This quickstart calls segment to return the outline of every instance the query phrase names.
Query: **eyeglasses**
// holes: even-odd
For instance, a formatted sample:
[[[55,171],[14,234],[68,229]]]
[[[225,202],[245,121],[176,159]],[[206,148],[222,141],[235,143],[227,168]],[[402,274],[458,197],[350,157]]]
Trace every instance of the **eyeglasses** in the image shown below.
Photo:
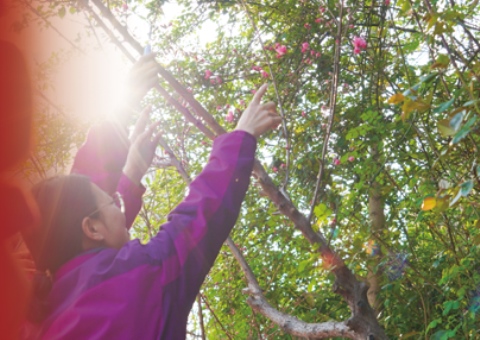
[[[120,193],[116,192],[110,197],[112,197],[112,201],[99,207],[94,211],[88,215],[86,216],[89,217],[90,217],[98,212],[105,207],[109,205],[114,204],[119,208],[122,213],[125,213],[125,206],[123,198]]]

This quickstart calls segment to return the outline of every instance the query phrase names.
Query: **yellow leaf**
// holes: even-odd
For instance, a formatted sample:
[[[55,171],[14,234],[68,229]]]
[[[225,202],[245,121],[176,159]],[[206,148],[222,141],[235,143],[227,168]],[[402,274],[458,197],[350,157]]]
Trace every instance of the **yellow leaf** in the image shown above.
[[[422,204],[421,210],[426,211],[433,209],[437,204],[437,201],[435,197],[428,197],[426,198],[425,198]]]
[[[401,93],[397,93],[395,94],[389,98],[388,103],[391,104],[397,104],[401,102],[405,99],[404,95]]]

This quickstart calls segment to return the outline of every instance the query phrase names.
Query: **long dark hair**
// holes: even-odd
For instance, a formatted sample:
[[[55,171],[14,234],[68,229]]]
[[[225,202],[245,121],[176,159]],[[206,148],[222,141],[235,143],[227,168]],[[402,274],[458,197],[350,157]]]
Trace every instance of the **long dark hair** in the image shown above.
[[[51,280],[49,276],[54,274],[61,266],[82,252],[82,244],[83,234],[81,225],[84,217],[88,216],[98,208],[91,187],[91,182],[89,178],[81,175],[70,175],[66,176],[58,176],[42,181],[33,187],[32,192],[38,205],[41,216],[41,225],[23,236],[35,262],[38,274],[33,278],[34,294],[29,315],[29,319],[34,322],[41,322],[49,311],[45,301],[51,288]]]

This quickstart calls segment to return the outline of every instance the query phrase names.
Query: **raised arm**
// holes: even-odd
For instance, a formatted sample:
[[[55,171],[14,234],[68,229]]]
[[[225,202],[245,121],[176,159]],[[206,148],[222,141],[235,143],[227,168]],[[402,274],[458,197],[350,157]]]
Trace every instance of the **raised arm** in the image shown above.
[[[144,130],[149,112],[145,109],[137,123],[131,141],[128,137],[127,126],[133,112],[138,111],[138,105],[140,100],[153,85],[157,78],[155,55],[151,54],[143,57],[134,65],[129,75],[129,82],[128,95],[123,107],[119,109],[116,121],[105,121],[98,125],[91,128],[85,142],[76,154],[71,172],[88,176],[93,182],[107,193],[112,194],[117,191],[121,194],[125,202],[127,229],[131,226],[142,205],[142,196],[145,190],[140,181],[143,174],[139,178],[130,176],[124,173],[124,169],[129,151],[131,142],[134,143],[140,132]]]
[[[146,247],[150,257],[162,264],[162,282],[172,282],[165,287],[164,295],[174,297],[172,303],[190,308],[203,281],[214,261],[222,245],[236,222],[248,186],[253,165],[256,146],[256,137],[279,124],[280,120],[276,112],[274,103],[261,104],[260,101],[267,88],[263,85],[243,114],[235,131],[221,136],[215,140],[209,161],[201,173],[190,185],[187,197],[170,213],[168,221]]]

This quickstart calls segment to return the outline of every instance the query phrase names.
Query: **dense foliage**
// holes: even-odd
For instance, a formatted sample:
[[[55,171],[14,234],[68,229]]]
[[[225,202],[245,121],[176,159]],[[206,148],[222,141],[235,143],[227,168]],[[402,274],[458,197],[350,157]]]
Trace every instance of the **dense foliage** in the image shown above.
[[[158,53],[158,60],[226,129],[231,130],[256,88],[265,81],[270,81],[269,98],[278,102],[285,124],[259,142],[258,157],[277,186],[312,223],[314,230],[321,233],[360,280],[367,280],[374,290],[368,301],[377,309],[379,322],[390,338],[463,339],[479,337],[480,285],[480,230],[479,199],[480,181],[478,118],[480,111],[480,17],[478,1],[439,0],[329,1],[178,1],[183,13],[169,22],[163,21],[162,1],[104,2],[128,30],[138,18],[149,24],[148,34],[137,33],[137,40]],[[347,319],[351,313],[346,302],[331,290],[335,279],[315,248],[276,207],[253,180],[232,237],[257,278],[266,298],[276,309],[310,323]],[[288,339],[293,337],[278,324],[251,309],[242,290],[248,284],[238,263],[225,245],[203,287],[189,325],[192,336],[202,333],[198,313],[201,308],[206,336],[211,339]],[[155,109],[156,118],[163,122],[164,137],[189,175],[194,178],[206,161],[211,141],[155,92],[146,99]],[[175,168],[160,162],[146,180],[149,187],[142,212],[136,223],[135,235],[146,241],[158,229],[170,209],[182,199],[187,185]],[[40,135],[46,140],[38,147],[39,162],[47,168],[64,161],[64,156],[79,137],[69,133],[70,125],[57,114],[55,124],[43,125]],[[36,3],[36,11],[46,18],[62,17],[82,12],[90,16],[95,3],[71,2]],[[177,94],[173,95],[188,108],[189,104]],[[128,44],[117,35],[117,44]],[[55,153],[57,159],[43,157]]]

